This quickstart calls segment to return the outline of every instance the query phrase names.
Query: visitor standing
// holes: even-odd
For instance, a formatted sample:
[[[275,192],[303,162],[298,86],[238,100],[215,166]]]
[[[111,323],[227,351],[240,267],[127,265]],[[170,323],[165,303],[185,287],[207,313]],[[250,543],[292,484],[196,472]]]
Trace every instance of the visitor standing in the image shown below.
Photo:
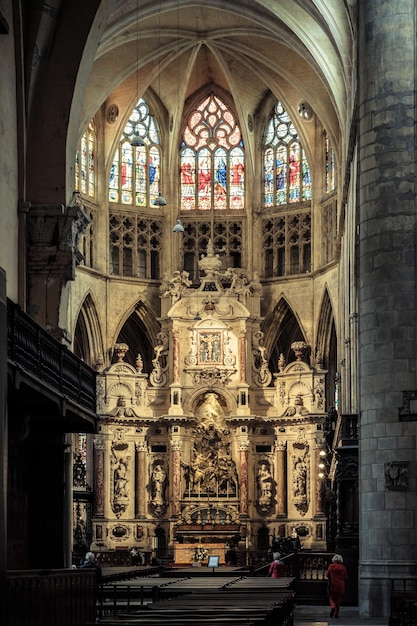
[[[269,569],[268,574],[271,578],[279,578],[285,576],[285,563],[281,559],[280,553],[273,553],[273,559],[274,559],[270,565]]]
[[[342,597],[345,590],[345,582],[347,579],[347,572],[346,568],[343,564],[343,558],[340,554],[335,554],[332,559],[332,561],[325,574],[328,580],[328,590],[330,609],[331,607],[330,616],[331,617],[339,618],[339,614]]]

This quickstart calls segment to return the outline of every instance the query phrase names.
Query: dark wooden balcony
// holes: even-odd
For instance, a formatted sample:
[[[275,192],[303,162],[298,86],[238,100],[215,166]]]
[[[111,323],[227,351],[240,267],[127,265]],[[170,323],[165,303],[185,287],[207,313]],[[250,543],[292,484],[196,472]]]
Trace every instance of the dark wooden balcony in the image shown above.
[[[341,425],[340,434],[341,442],[342,446],[347,446],[358,447],[358,414],[341,414]]]
[[[96,420],[96,372],[43,329],[17,305],[8,300],[7,311],[7,346],[9,397],[12,401],[11,407],[18,411],[26,411],[35,417],[53,423],[58,429],[67,432],[94,432]]]
[[[84,626],[88,623],[94,623],[96,618],[96,598],[97,592],[95,571],[87,570],[65,570],[36,571],[13,571],[7,572],[6,583],[7,626],[14,626]]]

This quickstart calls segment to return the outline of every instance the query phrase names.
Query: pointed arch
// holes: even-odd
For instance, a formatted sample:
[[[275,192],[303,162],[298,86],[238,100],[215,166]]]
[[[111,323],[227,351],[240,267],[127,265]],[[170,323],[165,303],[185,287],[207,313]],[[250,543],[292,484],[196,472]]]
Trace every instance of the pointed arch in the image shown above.
[[[124,343],[128,345],[129,349],[125,357],[125,361],[135,367],[138,354],[140,354],[143,360],[143,371],[149,374],[152,370],[152,360],[154,357],[154,347],[157,343],[157,335],[160,330],[160,326],[155,317],[154,313],[145,302],[139,300],[122,323],[117,335],[116,343]]]
[[[104,348],[98,310],[95,304],[91,293],[88,293],[84,299],[78,315],[74,334],[73,349],[74,353],[85,362],[92,367],[97,367],[100,363],[104,363]]]
[[[337,369],[337,336],[333,308],[327,286],[323,295],[317,327],[316,348],[316,361],[319,357],[322,361],[322,367],[329,372],[326,377],[326,406],[329,408],[335,405],[335,391],[334,386]]]
[[[241,131],[235,114],[214,91],[204,95],[201,100],[190,113],[186,125],[183,130],[180,152],[180,205],[181,211],[216,211],[228,209],[244,210],[245,206],[245,184],[244,176],[245,170],[244,149]]]
[[[329,293],[327,287],[326,287],[323,294],[317,326],[316,349],[316,356],[319,352],[323,358],[323,365],[326,370],[329,366],[330,349],[331,339],[331,330],[334,325],[334,316],[333,309]]]
[[[235,415],[237,411],[237,404],[236,399],[231,392],[222,387],[201,385],[196,389],[192,390],[184,400],[184,411],[190,414],[194,414],[195,412],[207,393],[214,393],[219,397],[226,416]]]
[[[270,356],[269,363],[269,368],[271,372],[278,372],[278,361],[281,354],[284,355],[286,364],[295,359],[291,349],[291,344],[296,341],[306,341],[305,334],[302,329],[298,319],[291,307],[285,298],[281,298],[271,313],[264,321],[263,326],[265,330],[264,343]]]

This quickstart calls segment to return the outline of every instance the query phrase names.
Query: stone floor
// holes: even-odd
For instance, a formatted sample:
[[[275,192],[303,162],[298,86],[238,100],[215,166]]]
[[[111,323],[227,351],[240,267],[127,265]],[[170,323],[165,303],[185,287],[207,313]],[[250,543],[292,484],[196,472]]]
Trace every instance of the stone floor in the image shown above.
[[[295,612],[294,626],[338,626],[340,623],[340,626],[388,626],[388,618],[360,618],[358,612],[358,607],[341,607],[339,618],[329,618],[330,608],[327,606],[311,606],[297,605]]]

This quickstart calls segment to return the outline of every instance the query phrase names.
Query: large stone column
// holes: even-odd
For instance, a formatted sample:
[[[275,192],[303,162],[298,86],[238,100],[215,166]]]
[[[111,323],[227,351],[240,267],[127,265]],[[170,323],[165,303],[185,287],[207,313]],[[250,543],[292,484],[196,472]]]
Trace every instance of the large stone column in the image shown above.
[[[7,362],[7,304],[6,281],[6,272],[0,267],[0,355],[3,365],[0,371],[0,447],[1,451],[0,476],[0,618],[3,623],[7,623],[6,606],[6,588],[7,552],[7,477],[8,455],[8,430],[7,426],[8,422],[7,401],[7,368],[5,365]]]
[[[415,113],[416,65],[415,0],[362,0],[358,2],[359,18],[359,77],[358,146],[359,152],[358,191],[358,266],[360,449],[360,535],[359,606],[362,617],[375,617],[389,614],[390,578],[416,575],[417,542],[416,527],[416,422],[417,418],[416,341],[416,209],[415,187],[416,163]],[[392,478],[399,461],[410,479],[399,482]]]

